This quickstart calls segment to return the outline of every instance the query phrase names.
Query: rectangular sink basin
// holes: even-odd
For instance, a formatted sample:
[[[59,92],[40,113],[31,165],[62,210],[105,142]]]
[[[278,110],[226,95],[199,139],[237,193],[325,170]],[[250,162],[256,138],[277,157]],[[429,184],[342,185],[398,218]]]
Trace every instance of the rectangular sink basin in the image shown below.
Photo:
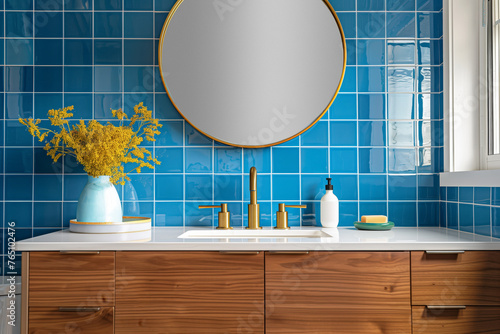
[[[177,238],[326,238],[331,237],[331,235],[321,230],[278,230],[264,229],[262,230],[191,230],[182,234]]]

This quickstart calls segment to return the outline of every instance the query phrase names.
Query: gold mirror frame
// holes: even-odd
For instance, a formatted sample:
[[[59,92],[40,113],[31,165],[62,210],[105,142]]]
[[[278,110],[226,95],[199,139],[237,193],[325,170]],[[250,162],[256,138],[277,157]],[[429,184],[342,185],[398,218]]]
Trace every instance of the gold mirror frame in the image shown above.
[[[162,52],[166,32],[173,16],[179,7],[185,0],[177,0],[176,2],[170,11],[163,25],[158,47],[158,60],[161,79],[166,92],[171,102],[177,111],[183,118],[186,121],[196,130],[207,137],[215,141],[229,146],[245,148],[261,148],[275,146],[296,138],[305,132],[318,122],[325,114],[328,111],[336,97],[341,87],[345,74],[347,53],[346,50],[346,44],[345,37],[341,23],[335,11],[328,0],[322,0],[324,4],[328,7],[336,22],[338,27],[342,43],[343,51],[343,57],[342,70],[338,86],[331,100],[323,112],[310,124],[301,131],[294,135],[276,142],[262,145],[240,145],[228,142],[215,138],[211,135],[201,130],[197,127],[186,117],[175,103],[168,89],[163,75]]]

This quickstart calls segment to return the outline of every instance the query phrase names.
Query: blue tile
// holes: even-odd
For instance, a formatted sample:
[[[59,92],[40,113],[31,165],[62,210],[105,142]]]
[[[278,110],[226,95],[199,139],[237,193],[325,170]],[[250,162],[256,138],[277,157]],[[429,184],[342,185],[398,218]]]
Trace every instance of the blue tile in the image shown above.
[[[440,211],[440,202],[418,202],[418,227],[439,227]]]
[[[206,173],[212,171],[212,150],[209,148],[187,148],[185,151],[185,160],[186,158],[185,167],[185,171],[191,173]]]
[[[440,65],[443,61],[443,47],[442,40],[440,39],[438,40],[422,40],[418,41],[418,64],[425,65]]]
[[[122,71],[121,67],[103,66],[94,67],[94,92],[121,92],[122,88]]]
[[[64,93],[65,104],[69,106],[74,106],[74,114],[73,118],[78,119],[88,119],[92,118],[92,94]],[[47,104],[43,105],[43,104],[39,107],[45,106],[43,109],[37,109],[38,105],[35,106],[35,114],[40,110],[46,109]],[[50,98],[54,101],[58,98],[58,94]],[[56,103],[50,102],[50,105],[57,106],[59,102]],[[37,95],[35,95],[35,103],[37,100]],[[46,95],[52,95],[51,93]],[[61,102],[61,108],[62,106],[62,100]]]
[[[186,145],[206,146],[212,146],[213,141],[198,131],[189,124],[186,123],[185,127],[186,139]]]
[[[387,5],[387,11],[414,11],[415,9],[415,1],[413,0],[387,0],[386,7]]]
[[[439,200],[439,175],[418,175],[418,200]]]
[[[498,207],[492,207],[491,229],[491,236],[496,238],[500,238],[500,208]]]
[[[156,212],[155,221],[155,227],[164,226],[173,226],[182,227],[184,222],[183,213],[184,211],[182,202],[155,202],[155,214]]]
[[[124,9],[127,10],[153,10],[153,0],[124,0]]]
[[[152,78],[153,71],[151,67],[124,67],[124,91],[137,93],[138,92],[153,92],[153,85],[151,85],[151,80],[147,80],[146,78]]]
[[[444,8],[443,7],[443,1],[441,0],[418,0],[416,1],[417,5],[417,10],[420,11],[439,11]]]
[[[118,39],[113,39],[111,40],[94,40],[94,63],[97,65],[122,65],[122,40]]]
[[[140,201],[152,200],[154,199],[154,195],[153,191],[154,187],[154,179],[153,175],[139,174],[130,175],[130,181],[126,181],[126,183],[123,188],[124,188],[124,194],[123,199],[126,201],[133,201],[142,200]]]
[[[169,98],[167,94],[155,94],[155,112],[154,117],[158,119],[182,119],[182,117],[173,105]]]
[[[460,230],[462,231],[474,233],[474,220],[473,205],[467,204],[459,204],[459,222]]]
[[[416,175],[388,175],[388,200],[416,200],[417,196],[417,180]]]
[[[51,67],[47,67],[35,66],[35,92],[62,92],[62,67],[58,66]]]
[[[75,157],[69,155],[65,155],[63,159],[64,169],[64,173],[67,174],[75,174],[77,173],[84,174],[86,173],[83,166],[79,163]]]
[[[493,187],[491,190],[491,205],[498,206],[500,206],[500,187]]]
[[[458,202],[458,187],[447,187],[447,201]]]
[[[256,167],[258,173],[269,173],[271,170],[271,161],[270,156],[271,148],[264,148],[260,149],[244,149],[243,156],[244,162],[243,170],[246,174],[251,167]]]
[[[272,205],[275,203],[260,203],[260,220],[261,226],[267,226],[269,227],[275,225],[276,218],[275,217],[275,212],[277,205]],[[248,206],[244,205],[243,209],[242,226],[248,226]],[[293,226],[297,226],[296,217],[299,217],[295,215],[289,215],[289,219],[289,224],[293,224]]]
[[[34,4],[33,0],[5,0],[5,9],[8,10],[30,10],[34,8],[33,5]]]
[[[76,218],[76,214],[78,203],[76,202],[64,202],[63,205],[63,227],[68,228],[69,228],[69,221]]]
[[[414,94],[388,94],[387,101],[388,99],[388,119],[406,119],[410,120],[414,118],[415,104]]]
[[[32,228],[32,202],[6,202],[5,205],[5,215],[4,228],[7,228],[6,222],[15,222],[16,228]]]
[[[157,158],[162,164],[155,166],[155,173],[182,173],[184,169],[183,156],[183,148],[156,148],[155,151]]]
[[[35,39],[35,65],[61,65],[63,57],[62,46],[62,40],[46,39]]]
[[[63,201],[68,201],[79,201],[78,200],[83,189],[87,183],[88,177],[87,175],[72,175],[66,174],[64,177]]]
[[[35,173],[62,173],[62,164],[60,159],[55,164],[52,159],[48,156],[46,151],[42,148],[34,148],[34,159]],[[68,172],[67,168],[64,172]]]
[[[385,39],[357,39],[357,65],[385,65]]]
[[[301,135],[301,146],[328,146],[328,122],[321,121],[314,124],[311,128]]]
[[[5,92],[33,92],[33,66],[5,66]]]
[[[442,227],[447,227],[447,203],[445,202],[440,202],[439,207],[440,207],[439,212],[439,226]]]
[[[472,187],[459,187],[459,202],[468,203],[473,203],[474,201],[474,188]]]
[[[387,200],[387,180],[385,175],[359,175],[359,196],[360,200]]]
[[[152,202],[139,202],[133,201],[135,202],[123,202],[123,215],[126,216],[134,216],[147,217],[152,219],[152,224],[155,224],[153,210],[154,212],[154,203]]]
[[[208,201],[213,199],[212,195],[214,190],[212,183],[212,175],[186,175],[186,200],[199,200]]]
[[[357,51],[358,53],[357,47],[356,40],[352,39],[347,39],[346,42],[346,64],[349,65],[356,65],[357,61]]]
[[[419,67],[418,76],[418,81],[417,83],[419,92],[441,92],[443,88],[443,78],[442,67],[438,67],[434,66],[435,67]]]
[[[55,227],[62,227],[62,202],[35,202],[34,205],[33,219],[33,223],[34,227]]]
[[[359,173],[386,173],[386,152],[385,148],[359,148]]]
[[[385,132],[386,123],[383,121],[362,121],[358,122],[358,128],[359,133],[359,146],[385,146],[386,130]]]
[[[387,215],[387,202],[360,202],[360,210],[359,215],[360,217],[364,215]]]
[[[356,122],[352,121],[330,121],[330,146],[357,146],[357,126]]]
[[[383,0],[357,0],[357,10],[360,11],[381,11],[385,10],[385,1]]]
[[[94,12],[94,37],[101,38],[122,38],[122,13],[118,12]]]
[[[356,38],[356,14],[354,13],[338,13],[337,15],[340,21],[346,39],[347,38]],[[364,37],[368,37],[370,36],[366,36]]]
[[[325,187],[327,174],[322,175],[301,175],[301,199],[304,201],[309,201],[320,200],[323,195],[324,195],[325,191]]]
[[[91,10],[92,8],[92,0],[64,0],[65,2],[64,6],[65,10]]]
[[[301,173],[328,173],[328,148],[301,148]]]
[[[37,11],[34,15],[34,23],[35,21],[34,33],[36,38],[61,38],[63,35],[63,16],[62,12],[55,12]]]
[[[5,200],[32,200],[32,175],[5,175]]]
[[[31,174],[33,171],[33,153],[31,148],[5,148],[5,173],[27,173]]]
[[[5,146],[31,146],[33,143],[33,137],[29,133],[26,126],[22,125],[16,119],[11,121],[5,121]]]
[[[400,93],[403,92],[410,93],[415,91],[415,72],[414,68],[406,67],[388,67],[387,72],[388,92],[396,92]]]
[[[185,226],[209,226],[213,227],[214,221],[214,214],[213,209],[199,209],[197,205],[211,205],[214,203],[207,201],[203,201],[205,202],[201,202],[189,203],[190,202],[185,203]]]
[[[403,65],[407,64],[411,65],[415,64],[415,40],[389,40],[387,43],[387,59],[389,65]]]
[[[358,92],[385,92],[385,67],[379,67],[375,66],[367,67],[361,67],[361,66],[357,68],[358,72]]]
[[[440,200],[442,201],[446,201],[446,197],[447,189],[446,187],[440,187]]]
[[[299,187],[300,180],[299,175],[272,175],[272,195],[274,200],[279,201],[298,201],[300,198],[300,185]]]
[[[143,40],[124,40],[124,65],[153,65],[154,52],[154,40],[145,39]]]
[[[417,94],[418,108],[418,119],[441,119],[443,114],[443,101],[442,94]]]
[[[4,47],[3,43],[0,43],[0,65],[4,65],[5,64],[4,53]],[[0,15],[0,24],[2,24],[2,18],[3,18],[1,14]],[[2,30],[0,27],[0,31]],[[2,77],[3,79],[3,76]]]
[[[214,201],[218,202],[229,201],[242,201],[242,188],[241,175],[215,175],[214,180]]]
[[[448,202],[447,205],[447,227],[449,228],[458,229],[458,203],[452,203]]]
[[[484,204],[489,205],[490,203],[490,194],[491,188],[489,187],[474,187],[474,203],[477,204]]]
[[[359,119],[385,119],[385,94],[359,94],[358,99]]]
[[[16,120],[21,117],[22,118],[28,118],[33,117],[33,93],[5,93],[5,119],[12,119]]]
[[[443,24],[442,13],[441,12],[437,13],[417,13],[417,38],[440,38],[443,33]]]
[[[272,150],[272,169],[273,173],[299,173],[299,148],[294,148],[274,147]]]
[[[172,8],[176,1],[177,0],[153,0],[155,1],[155,5],[154,9],[157,11],[168,11]]]
[[[33,39],[8,39],[5,44],[6,50],[6,56],[5,61],[6,65],[33,65]]]
[[[66,65],[92,65],[92,39],[65,39],[64,52],[64,61]]]
[[[122,107],[122,94],[94,94],[94,119],[113,119],[111,109],[117,110]]]
[[[331,119],[357,119],[356,94],[338,94],[335,99],[330,109],[330,115]]]
[[[349,202],[339,202],[339,226],[352,226],[354,222],[359,220],[358,210],[358,206],[357,203]]]
[[[34,175],[34,200],[39,201],[62,201],[62,175]]]
[[[155,194],[155,200],[183,200],[183,175],[156,175]]]
[[[408,38],[415,37],[415,13],[387,13],[387,38],[401,38],[403,37]]]
[[[330,148],[330,173],[357,173],[358,168],[357,164],[358,162],[357,155],[357,148]]]
[[[216,148],[215,151],[215,173],[241,173],[242,169],[242,150],[239,148]]]
[[[122,0],[94,0],[94,10],[122,10]]]
[[[415,173],[416,169],[415,153],[415,149],[396,149],[392,148],[388,150],[388,171],[391,173]]]
[[[92,37],[92,14],[88,12],[64,12],[64,36],[71,38],[75,37],[84,38],[88,38]]]
[[[385,13],[357,13],[357,32],[358,38],[385,38]]]
[[[153,13],[149,12],[125,12],[124,17],[124,38],[152,38],[154,33],[153,26]]]
[[[257,187],[257,198],[259,201],[266,200],[271,200],[271,175],[261,175],[258,170]],[[249,175],[246,171],[243,178],[243,201],[248,202],[250,199],[250,192],[249,188],[250,184]],[[241,176],[239,181],[241,183]]]
[[[35,9],[38,10],[53,11],[58,10],[62,10],[63,8],[63,0],[35,0]]]
[[[415,136],[414,121],[390,121],[388,124],[388,132],[389,140],[388,145],[392,147],[411,147],[415,146]]]
[[[64,76],[64,90],[67,92],[92,92],[92,67],[88,66],[89,67],[65,67]]]
[[[437,173],[442,172],[443,164],[443,157],[442,148],[430,148],[419,148],[418,151],[419,160],[418,163],[418,173]]]
[[[484,206],[474,205],[474,233],[480,234],[482,235],[491,236],[491,227],[490,210],[490,206]]]
[[[402,227],[416,227],[417,225],[416,216],[417,218],[417,208],[416,203],[412,202],[389,202],[389,207],[388,220],[394,222],[395,226]]]
[[[5,12],[5,33],[6,37],[33,37],[33,12]]]
[[[352,93],[356,92],[357,83],[356,68],[357,67],[351,66],[346,66],[343,81],[339,92],[342,93]]]

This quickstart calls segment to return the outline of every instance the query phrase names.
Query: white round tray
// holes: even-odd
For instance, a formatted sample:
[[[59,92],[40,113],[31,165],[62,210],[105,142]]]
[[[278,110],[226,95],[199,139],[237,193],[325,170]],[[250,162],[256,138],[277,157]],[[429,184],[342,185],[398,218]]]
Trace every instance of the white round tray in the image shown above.
[[[92,233],[96,234],[103,233],[131,233],[136,232],[147,231],[151,230],[151,219],[146,217],[123,217],[123,222],[79,222],[74,219],[70,220],[70,224],[69,228],[70,232],[83,233]]]

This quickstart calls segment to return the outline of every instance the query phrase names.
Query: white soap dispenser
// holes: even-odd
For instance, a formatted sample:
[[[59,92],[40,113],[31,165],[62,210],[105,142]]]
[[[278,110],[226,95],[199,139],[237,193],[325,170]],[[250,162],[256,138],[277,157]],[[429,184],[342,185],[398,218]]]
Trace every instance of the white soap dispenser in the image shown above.
[[[339,220],[339,204],[338,199],[333,193],[333,186],[331,183],[331,178],[327,178],[328,183],[325,187],[326,193],[321,199],[320,216],[321,214],[321,225],[324,227],[337,227]]]

